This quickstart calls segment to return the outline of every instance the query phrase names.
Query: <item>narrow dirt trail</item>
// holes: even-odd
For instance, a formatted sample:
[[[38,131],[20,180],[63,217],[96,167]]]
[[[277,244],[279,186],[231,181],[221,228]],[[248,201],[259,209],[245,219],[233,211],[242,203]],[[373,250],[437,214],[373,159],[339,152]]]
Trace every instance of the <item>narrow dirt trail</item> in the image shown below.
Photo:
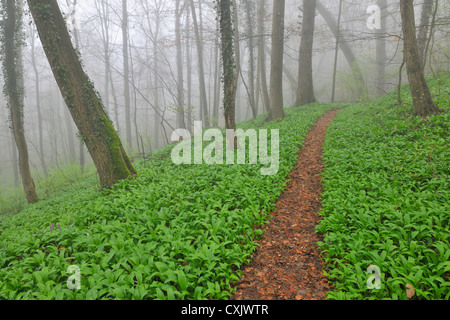
[[[263,238],[259,242],[260,246],[254,254],[253,259],[248,265],[244,266],[244,274],[236,287],[236,291],[232,299],[237,300],[317,300],[324,299],[329,288],[327,279],[323,275],[319,251],[316,243],[322,239],[321,235],[315,232],[315,227],[318,223],[319,219],[321,184],[320,180],[323,169],[322,156],[322,147],[328,126],[336,116],[339,111],[331,111],[322,116],[308,134],[305,140],[304,147],[300,150],[297,164],[291,172],[289,182],[284,192],[279,199],[269,224],[266,228]]]

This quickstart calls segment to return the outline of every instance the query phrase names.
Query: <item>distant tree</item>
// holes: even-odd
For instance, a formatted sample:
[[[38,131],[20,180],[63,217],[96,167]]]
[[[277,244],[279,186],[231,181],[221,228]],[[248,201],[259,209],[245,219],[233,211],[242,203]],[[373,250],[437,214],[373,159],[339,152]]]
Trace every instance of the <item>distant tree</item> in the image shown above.
[[[286,117],[285,116],[284,110],[283,89],[283,71],[284,49],[284,34],[285,4],[285,0],[275,0],[273,7],[272,34],[271,66],[270,81],[270,111],[269,120],[274,120]]]
[[[332,86],[331,103],[335,103],[336,80],[337,72],[338,57],[339,49],[339,45],[341,41],[341,26],[342,10],[343,0],[339,0],[339,6],[337,23],[336,28],[336,36],[335,34],[336,39],[334,60],[332,78]]]
[[[260,68],[259,77],[264,112],[268,113],[270,108],[270,100],[268,88],[267,84],[266,61],[266,55],[265,48],[266,46],[265,25],[264,21],[266,13],[266,0],[258,0],[258,15],[257,30],[259,39],[258,42],[258,52],[259,70]]]
[[[426,45],[430,28],[429,29],[430,19],[432,12],[433,4],[434,0],[424,0],[423,2],[421,16],[420,24],[418,29],[417,38],[417,42],[420,58],[424,64],[425,58],[424,59]]]
[[[338,24],[335,19],[333,14],[321,3],[321,1],[317,0],[317,9],[318,13],[322,16],[325,21],[336,39],[340,38],[339,43],[339,47],[346,59],[348,63],[352,69],[352,75],[359,85],[356,87],[356,91],[359,97],[362,98],[367,95],[367,90],[362,72],[355,55],[351,47],[343,35],[338,32]]]
[[[377,31],[376,48],[376,63],[377,67],[376,84],[376,88],[378,96],[386,94],[385,90],[386,86],[386,65],[387,61],[386,46],[387,22],[387,7],[388,5],[387,0],[377,0],[377,4],[380,8],[381,12],[381,21],[380,30]]]
[[[315,26],[316,4],[316,0],[303,0],[303,17],[301,38],[300,47],[299,67],[298,72],[298,85],[297,96],[295,105],[300,106],[315,102],[312,69],[313,43]]]
[[[202,121],[204,121],[207,127],[209,125],[208,106],[206,91],[205,76],[204,68],[203,49],[203,40],[201,34],[200,28],[198,22],[194,1],[190,0],[190,4],[192,13],[192,18],[194,26],[194,30],[196,39],[199,74],[200,103],[200,113]]]
[[[129,35],[128,26],[128,4],[127,0],[122,0],[122,39],[123,43],[122,46],[123,58],[124,88],[125,110],[125,123],[126,139],[126,143],[128,148],[132,148],[132,140],[131,117],[131,100],[130,96],[129,73],[129,56],[128,33]]]
[[[181,33],[181,5],[180,0],[176,0],[175,25],[176,40],[177,62],[177,97],[178,103],[176,112],[177,118],[177,128],[186,129],[186,126],[184,116],[184,93],[183,70],[182,52]]]
[[[56,0],[49,0],[44,3],[38,0],[27,0],[28,4],[39,34],[44,50],[64,99],[93,160],[97,170],[102,188],[108,188],[118,181],[129,177],[137,173],[123,147],[120,139],[111,121],[105,111],[101,100],[92,82],[84,71],[79,57],[73,45],[63,16]]]
[[[435,104],[432,99],[429,89],[424,76],[423,65],[420,55],[417,42],[416,33],[414,7],[413,1],[409,0],[400,0],[400,8],[402,24],[404,47],[404,54],[408,78],[412,96],[415,113],[420,116],[426,116],[431,114],[441,112]]]
[[[35,190],[35,185],[30,171],[28,149],[25,135],[23,107],[24,103],[23,68],[22,61],[22,14],[21,1],[10,0],[2,1],[3,10],[3,71],[5,82],[5,94],[10,110],[10,116],[13,133],[18,152],[19,171],[21,176],[25,194],[28,203],[35,203],[39,201],[38,197]]]

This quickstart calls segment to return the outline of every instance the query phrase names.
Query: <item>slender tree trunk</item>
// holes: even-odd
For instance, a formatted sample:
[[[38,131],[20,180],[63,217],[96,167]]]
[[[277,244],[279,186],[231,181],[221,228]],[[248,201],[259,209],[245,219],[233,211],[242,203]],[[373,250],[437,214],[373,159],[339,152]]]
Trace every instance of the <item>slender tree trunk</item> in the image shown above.
[[[386,94],[385,90],[386,86],[386,63],[387,59],[386,50],[386,44],[387,22],[387,7],[388,5],[387,0],[378,0],[377,3],[381,10],[381,29],[377,32],[376,57],[377,70],[376,83],[378,97]]]
[[[216,39],[214,49],[214,87],[213,110],[213,121],[212,125],[214,126],[218,126],[219,115],[220,87],[220,74],[219,51],[219,42],[220,40],[219,33],[216,34]],[[219,29],[218,22],[216,23],[217,27],[216,29]]]
[[[190,39],[191,35],[190,28],[190,20],[191,16],[190,14],[190,10],[186,10],[186,21],[185,25],[186,29],[186,44],[187,78],[187,98],[188,118],[188,129],[191,130],[193,122],[192,115],[193,110],[192,109],[192,75],[191,48]],[[186,6],[189,6],[189,1],[191,0],[186,0]]]
[[[265,27],[264,22],[266,14],[266,0],[258,0],[258,32],[259,36],[258,47],[258,53],[260,66],[260,80],[262,96],[263,106],[264,112],[268,113],[270,109],[270,100],[268,88],[267,83],[266,62],[266,58],[265,47],[266,46]]]
[[[340,0],[339,5],[338,20],[336,30],[336,43],[335,47],[334,66],[333,72],[332,79],[333,77],[332,84],[332,88],[331,103],[335,103],[336,80],[337,73],[338,55],[339,51],[340,35],[340,24],[342,13],[342,6],[343,0]]]
[[[76,22],[76,16],[77,0],[73,0],[72,4],[73,8],[73,12],[71,14],[72,18],[72,22],[73,32],[75,44],[75,48],[79,53],[80,51],[79,38],[78,34],[78,30]],[[85,160],[85,149],[84,142],[81,138],[79,144],[79,158],[80,168],[82,173],[84,172]],[[68,5],[70,6],[70,2],[71,1],[67,0]]]
[[[45,177],[48,177],[48,172],[45,160],[44,146],[43,139],[43,122],[41,106],[40,87],[40,81],[39,72],[37,68],[36,57],[35,45],[35,41],[34,30],[31,33],[31,60],[32,66],[34,73],[35,78],[36,96],[36,103],[38,123],[39,145],[39,157],[41,164],[42,169],[44,173]]]
[[[153,39],[152,38],[153,46],[153,93],[154,103],[155,109],[159,109],[160,102],[159,81],[158,75],[159,71],[159,51],[158,47],[160,26],[160,11],[159,6],[155,12],[155,28],[153,33],[152,31]],[[155,110],[154,117],[154,133],[155,149],[158,149],[161,145],[160,137],[162,128],[161,127],[162,118],[159,112]],[[151,25],[150,19],[148,15],[148,24]]]
[[[419,29],[417,35],[417,42],[420,58],[424,65],[425,59],[424,55],[429,31],[430,18],[432,13],[433,5],[433,0],[424,0],[422,7],[421,19]]]
[[[131,103],[129,83],[129,63],[128,40],[128,5],[127,0],[122,0],[122,29],[123,51],[124,85],[125,113],[125,122],[126,140],[127,148],[132,148],[132,140],[131,117]]]
[[[409,83],[413,100],[413,104],[415,113],[420,116],[426,116],[431,114],[440,112],[439,108],[434,103],[423,73],[423,67],[417,43],[416,34],[414,8],[413,2],[409,0],[400,0],[400,9],[402,20],[402,25],[404,44],[404,52]]]
[[[39,201],[38,197],[35,190],[35,185],[30,171],[28,149],[24,131],[24,115],[23,110],[24,106],[23,95],[23,82],[22,49],[18,42],[21,32],[22,16],[20,2],[17,8],[15,0],[7,0],[5,9],[6,13],[6,19],[4,16],[4,59],[5,81],[7,94],[7,98],[10,109],[10,115],[13,133],[17,147],[19,162],[19,168],[26,198],[29,203],[35,203]]]
[[[248,34],[249,60],[248,64],[249,66],[248,83],[249,81],[249,96],[250,104],[253,116],[253,118],[256,118],[257,114],[255,96],[255,67],[254,40],[253,17],[252,19],[253,13],[253,6],[250,1],[246,1],[245,4],[247,23]]]
[[[361,69],[351,48],[343,36],[339,34],[339,38],[341,38],[339,46],[347,61],[351,68],[353,76],[357,83],[355,90],[358,95],[360,99],[367,96],[367,90],[364,79]],[[337,40],[338,37],[338,30],[336,21],[333,14],[322,5],[321,1],[317,0],[317,9],[318,13],[322,16],[330,29],[334,35]]]
[[[274,120],[285,117],[284,111],[283,90],[283,77],[284,43],[284,28],[285,6],[285,0],[275,0],[273,8],[272,35],[271,67],[270,82],[270,114],[269,119]]]
[[[37,28],[45,52],[59,87],[74,120],[84,140],[98,171],[101,187],[106,189],[118,181],[137,173],[123,147],[120,139],[112,123],[105,112],[104,107],[92,82],[83,70],[79,57],[72,43],[63,17],[56,0],[49,0],[44,4],[38,0],[27,0],[29,7]]]
[[[181,17],[180,0],[176,0],[176,25],[175,29],[176,37],[177,62],[177,84],[178,90],[177,97],[178,101],[177,112],[177,127],[181,129],[185,129],[186,127],[184,116],[184,92],[183,69],[182,53],[181,32]]]
[[[315,102],[312,68],[313,44],[315,24],[316,0],[303,0],[303,12],[302,33],[301,37],[298,78],[298,86],[295,106],[301,106]]]

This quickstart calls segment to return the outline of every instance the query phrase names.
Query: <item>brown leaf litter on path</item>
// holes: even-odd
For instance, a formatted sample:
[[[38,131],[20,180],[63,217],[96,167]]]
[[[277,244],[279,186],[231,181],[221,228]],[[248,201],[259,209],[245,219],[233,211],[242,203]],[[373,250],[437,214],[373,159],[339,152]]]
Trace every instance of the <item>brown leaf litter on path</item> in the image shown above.
[[[297,164],[291,172],[289,181],[284,192],[279,198],[271,219],[270,224],[266,226],[264,236],[259,242],[260,247],[255,251],[252,262],[242,268],[244,273],[237,285],[233,300],[318,300],[325,299],[327,291],[330,289],[327,278],[323,275],[320,253],[316,243],[324,238],[314,230],[319,221],[321,185],[321,175],[323,170],[322,155],[322,146],[324,142],[327,128],[339,112],[335,110],[327,113],[321,117],[307,135],[304,145],[300,151]]]

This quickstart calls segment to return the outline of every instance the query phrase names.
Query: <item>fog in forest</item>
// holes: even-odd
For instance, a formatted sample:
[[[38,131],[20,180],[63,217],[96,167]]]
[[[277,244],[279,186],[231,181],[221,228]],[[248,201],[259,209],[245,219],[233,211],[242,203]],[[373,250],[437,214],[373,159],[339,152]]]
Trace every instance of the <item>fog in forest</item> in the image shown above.
[[[81,0],[59,0],[59,5],[64,14],[74,45],[79,51],[84,68],[100,95],[107,113],[132,161],[138,157],[147,157],[170,142],[172,132],[181,125],[190,130],[195,121],[203,121],[204,126],[224,126],[223,109],[223,90],[219,27],[215,2],[203,0],[168,0]],[[330,103],[334,92],[334,102],[364,102],[389,93],[399,85],[399,72],[403,59],[402,27],[398,1],[390,0],[385,1],[319,0],[317,5],[314,33],[312,66],[315,100]],[[96,172],[90,156],[77,134],[77,130],[52,73],[28,7],[24,1],[23,40],[24,126],[29,155],[31,174],[42,192],[52,181],[52,175],[69,183],[76,180],[84,172]],[[273,1],[236,0],[235,17],[238,22],[238,63],[240,67],[236,96],[236,123],[248,120],[265,113],[263,77],[269,85]],[[287,0],[284,25],[283,95],[285,107],[295,105],[298,82],[299,54],[303,16],[303,2],[298,0]],[[432,28],[431,35],[425,39],[426,75],[450,70],[450,2],[440,0],[438,9],[431,12],[428,23]],[[5,96],[0,97],[0,197],[9,197],[11,190],[20,189],[21,182],[18,166],[18,155],[11,128],[10,115]],[[369,28],[368,23],[372,13],[368,11],[369,6],[383,3],[383,25],[375,29]],[[416,26],[420,26],[423,1],[415,1]],[[402,83],[407,83],[406,71],[403,67]],[[261,68],[263,58],[265,69]]]

